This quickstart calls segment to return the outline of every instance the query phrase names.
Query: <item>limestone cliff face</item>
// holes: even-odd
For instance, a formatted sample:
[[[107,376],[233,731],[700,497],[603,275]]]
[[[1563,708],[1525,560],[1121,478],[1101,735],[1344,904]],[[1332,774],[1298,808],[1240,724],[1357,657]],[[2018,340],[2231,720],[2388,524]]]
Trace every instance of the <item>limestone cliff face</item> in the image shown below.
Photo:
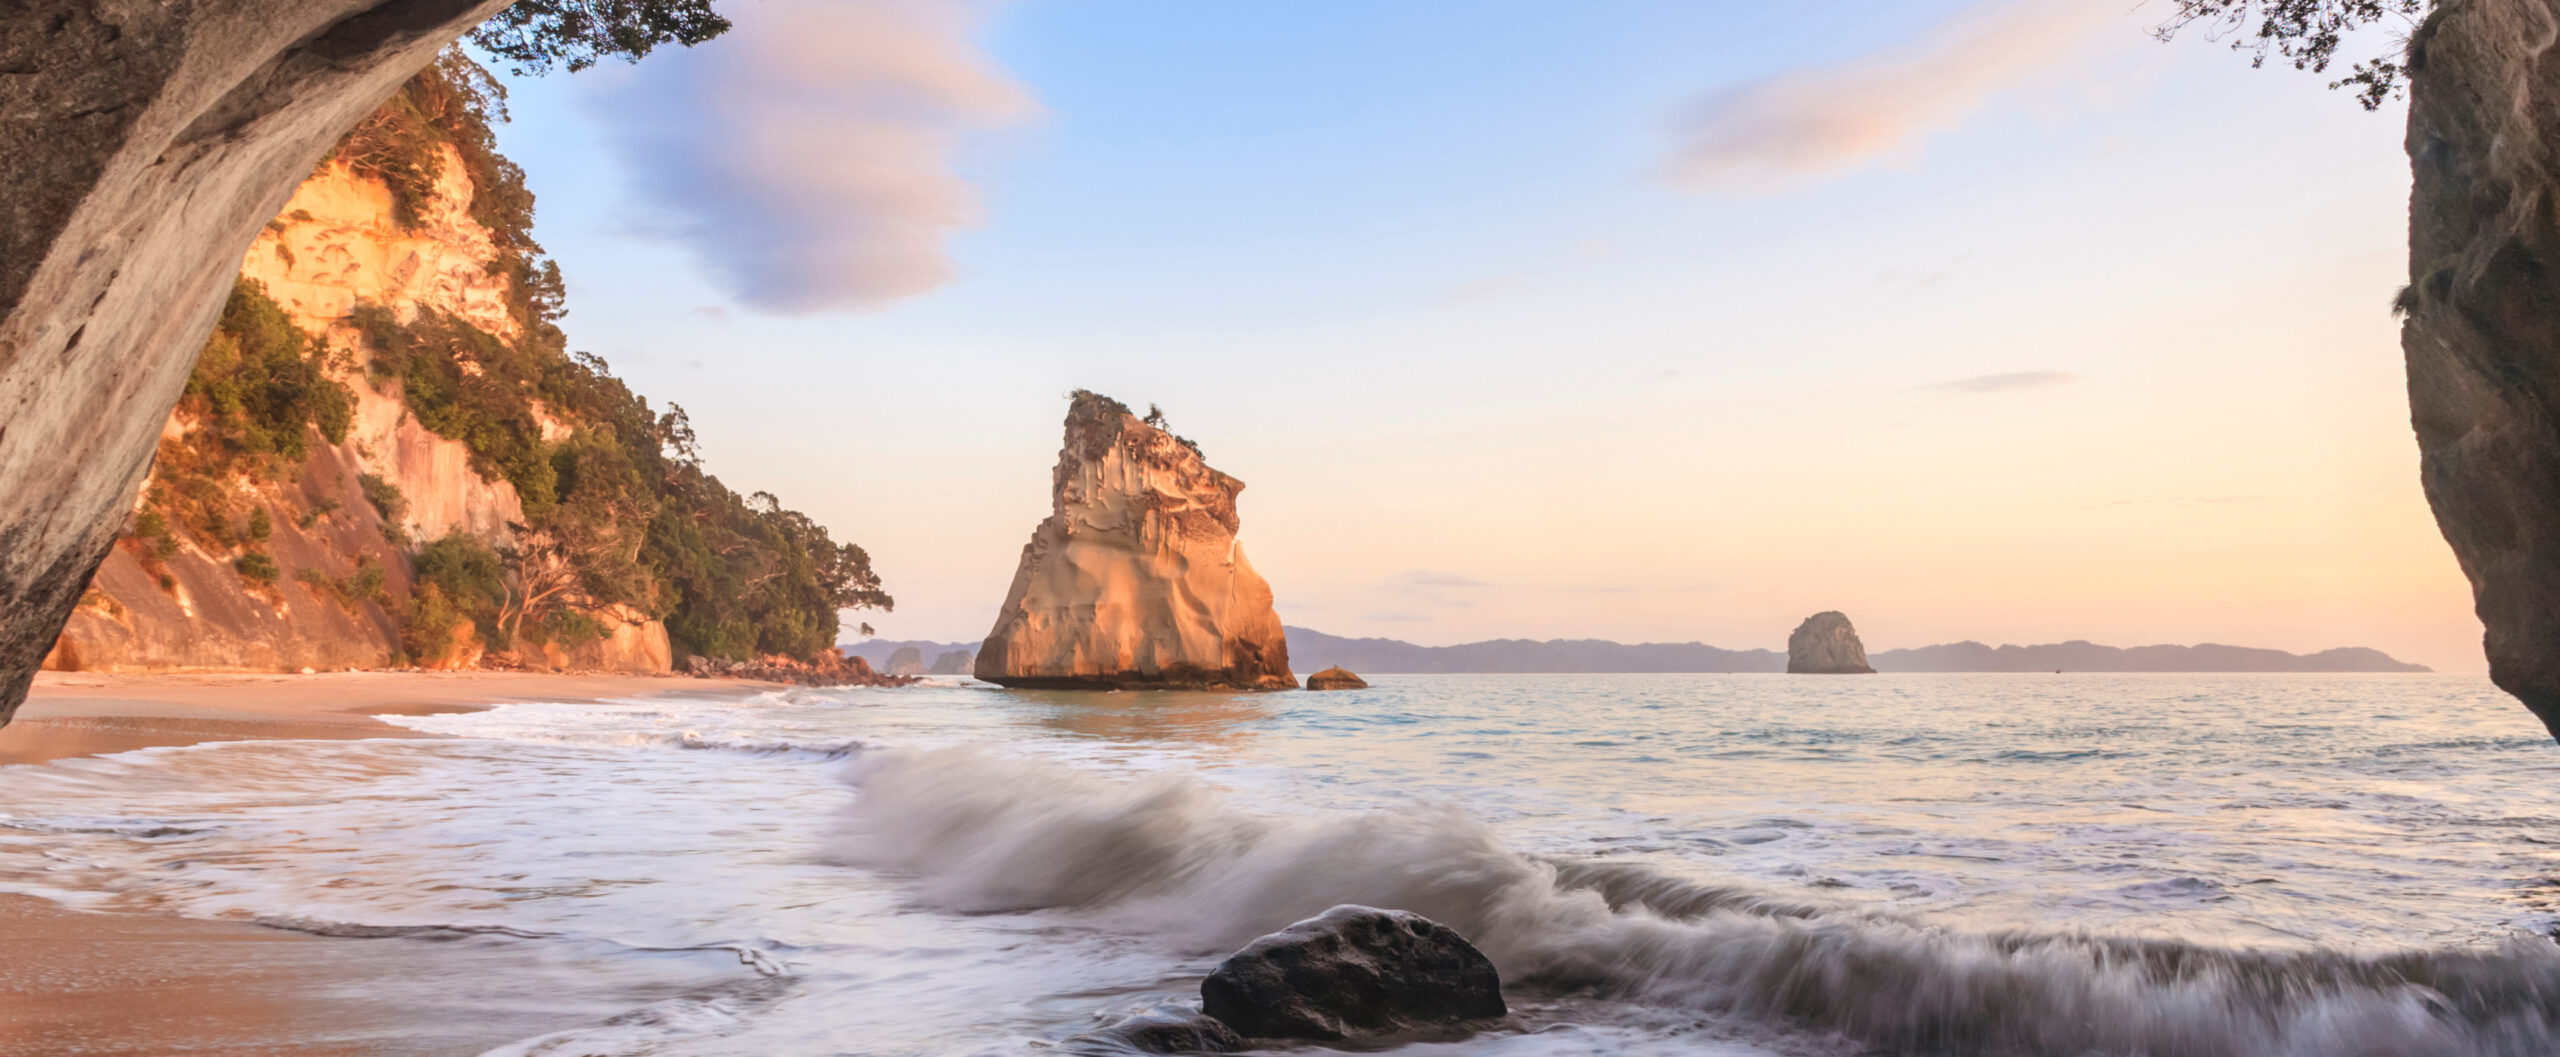
[[[1787,672],[1791,674],[1873,674],[1863,646],[1848,618],[1838,611],[1828,611],[1810,616],[1790,635]]]
[[[168,416],[232,284],[240,252],[340,134],[461,33],[506,6],[506,0],[236,0],[222,3],[132,4],[77,0],[30,0],[0,19],[0,108],[0,203],[0,399],[0,698],[0,723],[9,718],[119,530]]]
[[[2560,218],[2553,212],[2560,179],[2560,7],[2552,0],[2447,0],[2411,40],[2412,102],[2407,141],[2414,176],[2410,248],[2411,285],[2401,298],[2408,379],[2423,484],[2438,522],[2472,584],[2492,678],[2560,734]]]
[[[415,205],[416,223],[399,224],[387,186],[334,164],[311,176],[253,243],[241,263],[240,275],[260,282],[295,326],[318,339],[357,399],[346,441],[333,445],[314,431],[305,438],[312,454],[290,482],[235,482],[243,500],[264,512],[273,534],[261,547],[281,570],[273,583],[250,581],[235,567],[235,558],[183,533],[171,535],[177,551],[160,558],[135,539],[112,550],[48,658],[46,667],[96,671],[129,671],[378,667],[404,659],[442,666],[467,666],[481,659],[476,642],[437,657],[406,657],[395,611],[410,595],[407,545],[460,529],[495,545],[507,544],[524,513],[514,486],[476,473],[466,444],[431,433],[410,412],[398,387],[363,378],[366,338],[347,318],[360,302],[384,306],[405,322],[427,308],[450,314],[503,338],[515,337],[507,279],[487,267],[499,255],[490,235],[468,212],[473,190],[459,158],[448,148],[440,176]],[[667,671],[672,650],[663,624],[619,607],[602,615],[603,638],[569,649],[525,643],[517,651],[525,662],[586,669]],[[390,511],[379,509],[362,488],[366,476],[388,484],[399,499]],[[161,435],[182,440],[196,426],[182,411],[166,420]],[[371,574],[379,585],[354,586]]]
[[[1115,400],[1079,391],[1065,421],[1065,444],[1053,475],[1053,512],[1033,533],[994,627],[977,656],[975,677],[1010,687],[1291,689],[1285,638],[1268,584],[1251,568],[1235,538],[1240,525],[1235,500],[1244,483],[1207,466],[1195,446],[1137,417]]]

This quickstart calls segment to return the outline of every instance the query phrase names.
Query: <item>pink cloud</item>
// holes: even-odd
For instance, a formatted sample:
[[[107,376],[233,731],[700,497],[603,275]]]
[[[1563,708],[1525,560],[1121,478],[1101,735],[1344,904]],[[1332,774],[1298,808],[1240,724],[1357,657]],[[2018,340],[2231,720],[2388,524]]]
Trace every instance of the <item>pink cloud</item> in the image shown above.
[[[614,147],[635,173],[635,187],[655,221],[645,226],[687,245],[722,287],[745,304],[779,313],[870,306],[932,290],[954,275],[945,244],[952,233],[983,221],[974,190],[952,170],[952,156],[967,134],[1020,121],[1037,110],[1026,92],[996,69],[970,39],[985,5],[964,0],[765,0],[731,10],[737,27],[720,39],[693,49],[654,56],[602,90]]]
[[[2123,21],[2125,7],[2100,0],[1993,0],[1967,10],[1916,41],[1835,65],[1791,71],[1721,92],[1693,104],[1673,120],[1674,146],[1665,167],[1668,180],[1687,187],[1712,187],[1759,183],[1840,171],[1908,150],[1930,135],[1956,126],[2000,90],[2073,57],[2101,25]]]

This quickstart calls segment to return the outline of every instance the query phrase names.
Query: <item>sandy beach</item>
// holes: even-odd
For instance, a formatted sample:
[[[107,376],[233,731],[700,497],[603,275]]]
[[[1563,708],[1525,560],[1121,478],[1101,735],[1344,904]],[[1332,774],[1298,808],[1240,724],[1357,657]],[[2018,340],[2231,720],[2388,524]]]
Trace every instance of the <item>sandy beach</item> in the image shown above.
[[[492,1001],[518,952],[505,943],[430,943],[320,937],[249,924],[153,915],[84,913],[30,897],[0,895],[0,1036],[9,1054],[420,1055],[466,1054],[582,1021],[584,1013]],[[0,782],[10,766],[153,747],[226,740],[427,737],[369,717],[470,710],[508,701],[572,702],[665,695],[749,694],[777,684],[667,677],[476,672],[347,672],[306,675],[224,673],[130,675],[45,672],[13,723],[0,730]],[[399,943],[398,957],[382,957],[386,943]]]

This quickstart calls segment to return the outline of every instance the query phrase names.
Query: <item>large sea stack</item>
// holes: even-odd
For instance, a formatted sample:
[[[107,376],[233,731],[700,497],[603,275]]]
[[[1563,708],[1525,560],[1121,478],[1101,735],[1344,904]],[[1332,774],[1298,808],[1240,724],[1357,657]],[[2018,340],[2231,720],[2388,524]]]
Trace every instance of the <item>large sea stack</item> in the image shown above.
[[[1244,483],[1205,464],[1197,445],[1162,428],[1159,416],[1144,421],[1116,400],[1080,390],[1073,395],[1065,424],[1065,442],[1053,475],[1053,511],[1027,543],[1010,590],[975,663],[975,677],[1010,687],[1085,689],[1286,689],[1294,687],[1283,630],[1268,585],[1252,568],[1235,539],[1240,524],[1235,500]]]
[[[1790,635],[1787,671],[1791,674],[1873,674],[1861,642],[1848,618],[1839,611],[1827,611],[1810,616]]]
[[[2560,14],[2548,0],[2445,0],[2410,41],[2411,108],[2406,144],[2413,170],[2409,285],[2400,298],[2408,381],[2424,491],[2474,591],[2491,677],[2560,735],[2560,383],[2560,226],[2552,206],[2560,191],[2560,50],[2551,46]]]

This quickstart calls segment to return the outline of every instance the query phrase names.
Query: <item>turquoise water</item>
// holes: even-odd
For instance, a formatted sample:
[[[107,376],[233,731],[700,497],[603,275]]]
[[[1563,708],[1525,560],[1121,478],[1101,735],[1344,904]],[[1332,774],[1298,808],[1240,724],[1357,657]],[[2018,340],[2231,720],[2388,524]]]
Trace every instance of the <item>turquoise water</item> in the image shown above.
[[[1384,676],[1371,691],[1258,695],[1013,693],[973,684],[582,705],[526,703],[465,715],[393,718],[453,739],[239,744],[153,750],[0,771],[0,887],[95,907],[264,920],[400,945],[460,931],[524,948],[528,986],[577,995],[680,974],[688,982],[597,1024],[499,1052],[649,1054],[1028,1054],[1152,1003],[1194,996],[1198,978],[1241,941],[1343,901],[1407,907],[1457,926],[1493,956],[1513,988],[1513,1020],[1474,1039],[1399,1047],[1420,1053],[2544,1054],[2560,1050],[2560,747],[2483,680],[2431,675],[2002,675],[1873,676]]]

